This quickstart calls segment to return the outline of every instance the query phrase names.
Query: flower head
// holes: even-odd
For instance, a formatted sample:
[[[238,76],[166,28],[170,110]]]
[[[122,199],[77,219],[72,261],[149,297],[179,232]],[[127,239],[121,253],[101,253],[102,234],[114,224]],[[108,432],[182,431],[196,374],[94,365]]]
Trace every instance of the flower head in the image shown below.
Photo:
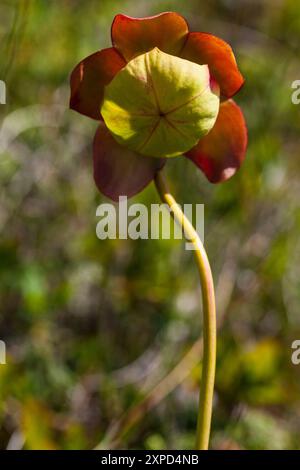
[[[70,108],[101,122],[94,139],[94,178],[100,191],[115,201],[121,195],[131,196],[142,190],[154,177],[156,173],[165,163],[168,157],[183,155],[192,160],[205,174],[210,181],[215,183],[226,180],[235,173],[244,159],[247,143],[247,130],[241,110],[230,98],[240,89],[244,81],[238,69],[231,47],[222,40],[210,34],[189,32],[185,19],[177,13],[167,12],[156,16],[139,19],[117,14],[112,25],[112,47],[92,54],[77,65],[71,75],[71,91]]]

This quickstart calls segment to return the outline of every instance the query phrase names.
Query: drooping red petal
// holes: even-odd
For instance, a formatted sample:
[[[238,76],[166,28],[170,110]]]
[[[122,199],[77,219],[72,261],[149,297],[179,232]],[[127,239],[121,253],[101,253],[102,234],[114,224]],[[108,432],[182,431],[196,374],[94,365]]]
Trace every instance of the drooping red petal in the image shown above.
[[[97,120],[101,120],[100,109],[103,97],[104,88],[113,78],[118,71],[127,64],[115,48],[108,48],[97,52],[89,56],[83,60],[76,66],[71,75],[70,82],[71,87],[70,108],[80,113]]]
[[[148,185],[154,177],[156,173],[165,164],[165,159],[143,156],[131,151],[117,143],[113,138],[107,129],[104,124],[100,124],[94,139],[93,150],[94,172],[94,178],[97,186],[101,193],[117,202],[120,195],[130,197],[138,193]]]
[[[138,55],[147,52],[157,46],[162,51],[174,55],[178,55],[182,49],[186,40],[188,32],[188,26],[186,20],[179,14],[172,12],[166,12],[155,16],[142,18],[134,18],[124,15],[119,14],[114,19],[111,32],[112,38],[112,43],[121,53],[126,60],[130,60]]]
[[[199,141],[198,145],[189,151],[186,156],[194,162],[204,173],[210,182],[215,183],[221,182],[227,180],[236,173],[244,159],[247,146],[247,129],[243,114],[238,105],[233,100],[228,100],[220,104],[220,109],[217,120],[212,130],[203,138]]]
[[[187,40],[181,54],[181,57],[200,64],[208,64],[211,73],[220,86],[221,94],[228,99],[238,92],[244,83],[244,79],[239,70],[231,47],[223,40],[209,33],[197,32],[191,32],[188,36]]]

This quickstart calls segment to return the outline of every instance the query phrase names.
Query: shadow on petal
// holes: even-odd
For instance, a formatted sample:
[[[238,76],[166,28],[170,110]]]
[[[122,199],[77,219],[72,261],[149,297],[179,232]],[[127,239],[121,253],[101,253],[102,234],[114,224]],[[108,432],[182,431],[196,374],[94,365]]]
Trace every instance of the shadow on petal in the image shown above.
[[[104,87],[109,84],[119,70],[124,67],[126,63],[119,53],[113,48],[108,48],[97,52],[87,57],[78,64],[73,71],[70,78],[71,91],[70,104],[70,108],[84,115],[97,120],[101,119],[100,109],[103,99]]]
[[[131,197],[143,190],[152,180],[165,163],[165,159],[142,156],[118,144],[113,138],[103,123],[98,128],[95,136],[93,146],[94,176],[95,182],[100,192],[114,201],[118,201],[119,196],[124,196]]]
[[[220,86],[222,96],[229,98],[238,92],[244,83],[244,79],[239,70],[231,47],[223,40],[209,33],[197,32],[193,32],[188,35],[187,40],[181,54],[181,57],[199,64],[207,64],[211,73]]]
[[[225,181],[235,174],[241,165],[245,157],[247,145],[247,129],[243,114],[239,106],[232,99],[221,103],[217,120],[212,130],[203,138],[199,141],[198,145],[189,151],[186,156],[194,162],[204,173],[210,182],[215,183]]]

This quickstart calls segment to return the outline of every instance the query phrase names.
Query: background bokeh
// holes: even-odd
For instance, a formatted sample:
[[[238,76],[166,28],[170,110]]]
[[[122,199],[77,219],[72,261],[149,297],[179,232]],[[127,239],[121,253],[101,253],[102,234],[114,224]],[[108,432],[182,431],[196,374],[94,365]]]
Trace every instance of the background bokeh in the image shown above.
[[[7,344],[7,365],[0,365],[0,447],[4,449],[88,449],[94,447],[140,449],[179,449],[193,448],[201,362],[201,321],[200,288],[192,252],[186,251],[182,242],[159,240],[123,240],[101,241],[96,237],[96,207],[106,200],[96,190],[92,177],[91,144],[97,123],[68,110],[70,71],[79,60],[110,43],[110,25],[116,12],[143,17],[168,10],[178,11],[187,17],[192,29],[208,31],[220,36],[232,44],[246,83],[236,100],[244,110],[249,130],[249,147],[245,163],[237,175],[223,185],[213,186],[185,159],[173,159],[165,168],[179,202],[205,204],[205,241],[216,281],[219,320],[218,357],[212,439],[214,449],[300,449],[300,367],[291,364],[291,342],[300,338],[300,133],[300,107],[291,103],[291,83],[300,77],[300,2],[293,0],[214,0],[210,1],[110,0],[0,0],[0,78],[7,83],[7,104],[0,106],[0,337]],[[149,205],[160,200],[151,185],[134,200]]]

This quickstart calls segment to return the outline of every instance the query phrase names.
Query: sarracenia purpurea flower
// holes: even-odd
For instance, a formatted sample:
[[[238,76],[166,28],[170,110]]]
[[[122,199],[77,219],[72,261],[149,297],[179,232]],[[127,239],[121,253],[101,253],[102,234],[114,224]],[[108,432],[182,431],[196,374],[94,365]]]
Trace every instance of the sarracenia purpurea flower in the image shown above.
[[[241,89],[244,80],[237,66],[231,47],[221,39],[209,33],[190,32],[186,21],[179,13],[167,12],[155,16],[143,18],[133,18],[120,14],[115,17],[111,29],[112,47],[100,50],[82,60],[72,72],[70,107],[82,114],[101,122],[94,138],[94,175],[97,186],[102,193],[114,200],[118,200],[119,195],[132,196],[139,192],[154,178],[157,171],[163,167],[169,157],[182,155],[193,161],[212,183],[222,182],[232,176],[240,166],[245,156],[247,144],[247,131],[242,111],[231,98]]]
[[[81,61],[72,72],[70,108],[99,121],[99,126],[94,139],[93,154],[95,182],[100,192],[117,201],[120,195],[132,196],[141,191],[153,179],[161,199],[170,207],[172,215],[181,226],[186,236],[193,244],[202,287],[203,325],[203,349],[202,372],[196,444],[196,449],[207,449],[209,444],[216,360],[216,318],[213,279],[206,252],[197,233],[170,193],[161,170],[169,158],[180,156],[186,157],[202,170],[211,183],[223,182],[234,175],[244,160],[247,144],[247,130],[242,111],[232,99],[242,86],[244,80],[237,66],[231,47],[225,42],[212,34],[201,32],[190,32],[186,20],[177,13],[168,12],[141,19],[118,14],[111,25],[112,47],[98,51]]]

